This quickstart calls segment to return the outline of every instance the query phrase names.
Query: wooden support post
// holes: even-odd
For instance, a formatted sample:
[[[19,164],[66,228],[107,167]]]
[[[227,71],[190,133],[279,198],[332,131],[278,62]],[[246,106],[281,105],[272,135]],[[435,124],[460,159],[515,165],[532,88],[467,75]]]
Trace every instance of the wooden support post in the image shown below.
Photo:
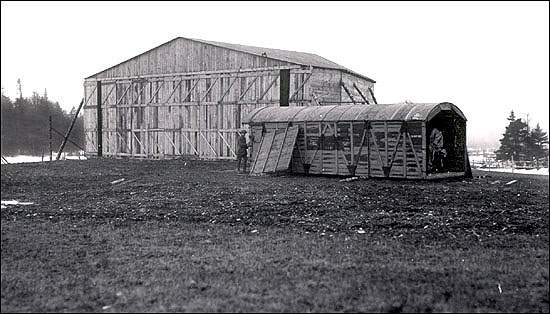
[[[356,84],[357,83],[353,83],[353,86],[362,98],[366,104],[370,104],[370,103],[366,97],[365,97]]]
[[[218,102],[219,103],[221,103],[225,97],[230,91],[235,82],[238,80],[238,76],[236,76],[235,77],[235,78],[230,84],[226,90],[220,98]],[[238,72],[237,70],[237,75],[239,75],[238,74],[240,70]]]
[[[97,89],[96,87],[97,93],[97,155],[98,157],[102,157],[102,134],[103,130],[102,123],[102,104],[101,85],[101,81],[97,81]]]
[[[258,100],[261,101],[264,97],[269,91],[275,83],[279,78],[279,76],[276,76],[271,82],[266,89],[261,95]]]
[[[278,166],[281,154],[284,147],[284,145],[286,138],[289,126],[288,123],[287,125],[284,132],[283,140],[281,145],[281,149],[280,149],[278,154],[277,159],[275,166],[275,170],[277,170],[277,166]]]
[[[239,97],[238,101],[241,101],[249,90],[251,88],[258,78],[258,77],[257,75],[247,87],[244,92],[243,91]]]
[[[205,92],[200,101],[204,101],[208,95],[211,91],[214,86],[219,79],[219,77],[216,77],[216,79],[211,84]]]
[[[69,136],[72,130],[77,119],[79,113],[84,103],[84,99],[82,99],[76,112],[74,117],[73,118],[70,126],[65,135],[62,143],[60,147],[57,155],[56,160],[60,160],[59,159],[64,148],[66,144],[69,139]],[[102,95],[98,94],[98,98]],[[100,90],[100,88],[97,89]]]
[[[342,86],[349,97],[355,106],[357,104],[351,93],[348,89],[343,82],[341,82],[341,86]]]
[[[52,118],[50,114],[49,119],[49,159],[51,162],[53,157],[52,150]]]
[[[271,139],[271,141],[269,145],[269,149],[267,154],[266,159],[262,168],[262,170],[261,172],[263,173],[265,169],[265,167],[269,159],[269,157],[273,144],[276,134],[275,130]]]
[[[294,92],[292,96],[289,99],[290,102],[294,100],[295,100],[295,98],[298,93],[304,86],[310,78],[312,76],[313,72],[310,72],[306,78],[304,80]]]
[[[368,89],[373,99],[374,103],[374,104],[378,104],[378,103],[375,97],[371,87],[368,88]]]
[[[83,150],[85,149],[80,146],[80,145],[73,141],[69,138],[67,138],[67,141],[71,143],[75,146],[81,150],[85,151]],[[52,131],[59,135],[63,137],[65,137],[65,135],[61,132],[57,130],[54,128],[52,128]]]

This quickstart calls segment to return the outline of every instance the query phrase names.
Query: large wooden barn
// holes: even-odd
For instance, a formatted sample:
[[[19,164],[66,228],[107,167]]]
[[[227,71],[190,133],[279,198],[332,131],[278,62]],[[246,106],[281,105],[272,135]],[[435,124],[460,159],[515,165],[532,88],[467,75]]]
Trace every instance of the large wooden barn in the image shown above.
[[[262,107],[376,103],[373,91],[374,80],[359,74],[315,54],[231,44],[179,37],[86,78],[84,82],[84,101],[85,147],[87,155],[145,158],[170,158],[182,155],[194,155],[200,158],[219,159],[230,159],[235,157],[237,131],[242,127],[242,118],[253,110]]]

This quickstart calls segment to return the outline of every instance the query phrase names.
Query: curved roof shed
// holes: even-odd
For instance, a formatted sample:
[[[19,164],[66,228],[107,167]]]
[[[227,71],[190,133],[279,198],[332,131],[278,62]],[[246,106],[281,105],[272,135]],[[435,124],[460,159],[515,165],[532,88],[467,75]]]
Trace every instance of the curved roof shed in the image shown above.
[[[452,103],[446,102],[441,103],[410,103],[388,104],[364,105],[343,105],[296,107],[265,107],[256,109],[252,111],[244,118],[243,122],[249,124],[271,122],[301,122],[308,121],[315,122],[355,121],[359,120],[366,121],[428,121],[435,117],[440,111],[450,111],[455,113],[466,121],[466,118],[460,109]]]
[[[466,141],[466,118],[458,107],[449,102],[435,103],[407,103],[394,104],[312,106],[306,107],[264,107],[253,110],[242,121],[250,126],[252,144],[252,173],[273,172],[289,169],[293,172],[311,174],[348,175],[418,179],[450,174],[463,176],[467,168]]]

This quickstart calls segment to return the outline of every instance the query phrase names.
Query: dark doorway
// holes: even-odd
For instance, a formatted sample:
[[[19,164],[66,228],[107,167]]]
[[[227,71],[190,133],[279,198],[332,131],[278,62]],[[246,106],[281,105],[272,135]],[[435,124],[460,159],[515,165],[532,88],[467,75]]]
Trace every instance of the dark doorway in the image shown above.
[[[290,70],[286,69],[284,70],[280,70],[280,106],[289,106],[289,98],[290,76]]]
[[[427,123],[426,135],[428,146],[427,144],[428,161],[433,160],[434,156],[434,152],[430,148],[430,138],[433,130],[436,128],[442,133],[443,139],[443,148],[447,156],[443,157],[443,167],[437,171],[432,167],[428,166],[428,173],[439,172],[465,172],[465,157],[466,123],[464,119],[454,112],[450,110],[443,110]],[[429,161],[427,165],[431,165]]]

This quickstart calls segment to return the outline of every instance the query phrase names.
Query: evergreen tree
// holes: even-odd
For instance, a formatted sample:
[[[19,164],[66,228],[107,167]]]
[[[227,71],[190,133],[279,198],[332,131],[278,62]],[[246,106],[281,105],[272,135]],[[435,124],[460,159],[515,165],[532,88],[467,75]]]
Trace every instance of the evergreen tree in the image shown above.
[[[1,143],[0,147],[2,155],[8,155],[29,154],[39,156],[43,154],[46,156],[49,148],[49,116],[52,116],[52,127],[64,134],[67,130],[74,116],[75,110],[70,113],[65,112],[60,106],[59,103],[50,101],[47,97],[46,90],[43,96],[35,92],[30,98],[24,98],[20,92],[18,96],[13,103],[10,98],[2,94],[1,103]],[[83,147],[84,139],[84,131],[82,114],[77,119],[75,126],[69,138]],[[60,147],[63,137],[53,132],[52,137],[52,147],[55,151]],[[71,152],[77,152],[79,149],[69,142],[65,147],[64,151]],[[20,80],[18,80],[18,85],[21,85]]]
[[[506,128],[502,138],[500,139],[501,147],[495,152],[497,160],[515,160],[515,161],[527,159],[530,136],[527,124],[520,119],[516,119],[513,110],[508,118],[509,124]]]
[[[535,128],[531,130],[530,134],[529,151],[529,156],[537,161],[545,159],[548,155],[548,148],[545,144],[549,144],[547,133],[543,131],[538,123]]]

